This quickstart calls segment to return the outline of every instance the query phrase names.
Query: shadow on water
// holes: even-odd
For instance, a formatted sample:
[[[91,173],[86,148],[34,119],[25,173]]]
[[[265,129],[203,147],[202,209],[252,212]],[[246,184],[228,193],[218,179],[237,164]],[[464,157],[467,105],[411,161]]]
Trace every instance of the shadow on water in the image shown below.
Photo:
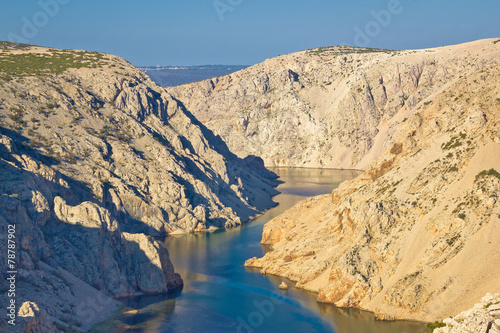
[[[264,276],[254,269],[246,269],[243,265],[248,258],[264,256],[265,249],[260,245],[263,225],[268,221],[292,206],[296,202],[310,196],[330,193],[343,181],[356,177],[360,171],[340,170],[276,168],[272,170],[278,174],[283,182],[278,188],[281,193],[273,199],[280,204],[241,227],[204,234],[192,234],[166,237],[164,244],[168,249],[176,271],[182,275],[185,283],[184,288],[175,299],[158,298],[158,302],[150,297],[148,302],[139,301],[140,306],[133,306],[128,302],[122,313],[121,323],[131,325],[130,330],[123,330],[115,332],[130,332],[140,327],[146,332],[240,332],[244,333],[259,332],[296,332],[379,333],[414,333],[425,328],[422,324],[411,322],[376,322],[372,313],[350,309],[340,309],[328,304],[320,304],[316,302],[316,294],[295,288],[294,283],[282,278],[268,275]],[[277,287],[283,280],[290,285],[289,291],[283,292]],[[124,315],[127,311],[140,316],[134,321]],[[154,316],[150,315],[153,308],[159,312]]]

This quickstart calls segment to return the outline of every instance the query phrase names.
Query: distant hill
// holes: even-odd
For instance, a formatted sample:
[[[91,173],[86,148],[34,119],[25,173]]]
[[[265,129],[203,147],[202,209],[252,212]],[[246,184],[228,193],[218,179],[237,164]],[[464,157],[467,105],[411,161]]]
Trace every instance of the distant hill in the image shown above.
[[[249,66],[237,65],[204,65],[200,66],[158,66],[140,67],[140,69],[146,73],[155,83],[164,87],[168,87],[175,86],[220,76],[227,75],[245,68]]]

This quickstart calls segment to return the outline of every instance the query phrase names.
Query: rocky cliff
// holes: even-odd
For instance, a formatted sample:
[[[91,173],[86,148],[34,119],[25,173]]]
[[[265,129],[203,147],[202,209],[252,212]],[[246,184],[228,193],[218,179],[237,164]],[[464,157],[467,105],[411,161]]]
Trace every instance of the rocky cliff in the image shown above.
[[[174,271],[166,250],[152,237],[172,233],[201,231],[238,225],[272,205],[274,174],[265,169],[261,159],[251,156],[241,159],[232,154],[222,140],[203,126],[172,97],[123,59],[94,52],[59,50],[2,42],[0,49],[0,100],[0,227],[2,244],[7,244],[8,231],[15,225],[16,263],[18,269],[16,298],[18,307],[25,301],[34,302],[54,320],[59,329],[66,327],[84,330],[113,311],[117,303],[108,297],[121,297],[138,294],[165,292],[182,286],[182,279]],[[7,281],[2,279],[2,304],[7,304]],[[8,272],[3,253],[0,270]],[[5,307],[0,314],[5,319]]]
[[[428,321],[440,320],[469,308],[487,293],[500,290],[500,252],[498,246],[500,235],[500,87],[500,45],[497,40],[487,40],[457,46],[425,51],[403,52],[408,57],[424,57],[447,53],[450,58],[455,51],[458,57],[468,55],[458,61],[457,74],[447,80],[439,90],[413,105],[406,104],[394,117],[405,117],[397,128],[390,147],[357,178],[344,183],[331,194],[307,199],[266,224],[261,243],[271,245],[273,249],[263,257],[247,260],[246,265],[261,268],[263,273],[285,276],[297,282],[298,287],[318,292],[318,301],[332,303],[342,307],[357,307],[373,311],[381,318],[404,318]],[[435,57],[436,64],[443,63]],[[412,91],[419,92],[416,85]]]
[[[205,125],[223,138],[231,150],[241,157],[251,154],[262,157],[268,166],[351,168],[364,169],[391,144],[398,125],[435,94],[447,89],[450,83],[461,76],[464,70],[488,66],[498,49],[490,40],[461,45],[422,50],[398,51],[344,47],[326,47],[280,56],[232,74],[176,87],[168,88],[168,92],[181,101]]]
[[[454,317],[447,318],[443,320],[444,327],[438,328],[434,330],[434,333],[500,333],[500,294],[488,294],[482,298],[480,303],[475,304],[473,308],[463,312]]]

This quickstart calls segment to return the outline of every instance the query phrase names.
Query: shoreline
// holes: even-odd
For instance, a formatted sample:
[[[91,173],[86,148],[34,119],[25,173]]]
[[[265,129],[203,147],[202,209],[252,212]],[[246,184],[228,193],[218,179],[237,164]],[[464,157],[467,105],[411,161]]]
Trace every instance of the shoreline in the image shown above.
[[[316,300],[317,304],[324,304],[333,307],[337,309],[345,309],[352,310],[352,309],[372,314],[376,321],[385,322],[411,322],[419,324],[425,324],[430,322],[420,320],[412,318],[397,318],[389,314],[382,313],[378,313],[361,307],[343,307],[337,306],[333,303]],[[244,266],[245,268],[265,276],[270,276],[275,278],[286,279],[285,283],[290,287],[296,288],[298,291],[310,293],[315,295],[319,295],[318,291],[297,286],[297,281],[295,281],[286,276],[282,276],[270,273],[262,272],[263,268],[262,267],[247,265],[245,262]],[[254,259],[251,258],[247,260]]]

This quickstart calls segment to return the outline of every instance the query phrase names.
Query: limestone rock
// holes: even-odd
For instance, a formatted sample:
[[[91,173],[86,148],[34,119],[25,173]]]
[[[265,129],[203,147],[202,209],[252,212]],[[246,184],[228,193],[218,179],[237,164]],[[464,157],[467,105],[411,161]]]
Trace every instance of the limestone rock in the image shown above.
[[[110,226],[111,226],[110,214],[96,204],[91,202],[84,202],[75,207],[71,207],[66,204],[65,200],[58,196],[54,198],[54,212],[56,217],[60,220],[64,222],[76,225],[80,225],[86,228],[100,228],[102,227],[101,223],[103,222]]]
[[[441,328],[435,329],[434,332],[439,333],[481,333],[485,332],[492,333],[500,333],[500,294],[490,294],[490,293],[481,299],[481,302],[477,304],[472,308],[459,314],[452,318],[447,318],[442,321],[446,326]]]
[[[384,150],[392,145],[397,127],[419,109],[423,104],[431,102],[434,94],[446,89],[449,83],[461,76],[464,68],[486,67],[495,62],[498,45],[491,39],[460,45],[422,50],[392,51],[341,46],[315,49],[283,55],[228,75],[166,89],[203,123],[221,137],[238,156],[255,155],[262,157],[267,166],[348,168],[365,169],[372,161],[381,156]],[[478,112],[469,123],[479,126],[485,119]],[[417,80],[414,73],[420,73]]]
[[[469,308],[488,292],[500,290],[500,254],[497,241],[500,237],[500,209],[498,198],[500,191],[500,151],[499,136],[500,46],[489,39],[449,48],[456,53],[471,52],[478,55],[485,67],[457,60],[463,66],[458,77],[424,103],[408,107],[408,117],[394,132],[392,144],[356,179],[342,183],[332,194],[306,199],[264,225],[262,243],[274,246],[263,258],[250,258],[244,265],[259,268],[269,274],[286,277],[296,282],[297,287],[318,292],[318,301],[332,303],[340,307],[357,307],[373,311],[380,318],[410,319],[433,322]],[[444,55],[444,50],[438,49],[427,52]]]
[[[20,308],[18,312],[18,316],[22,318],[33,318],[27,322],[24,329],[23,333],[54,333],[59,332],[52,324],[47,314],[44,310],[39,309],[36,303],[30,302],[24,302]]]
[[[145,293],[157,293],[175,289],[181,287],[183,283],[180,275],[174,272],[174,268],[168,257],[168,253],[166,249],[150,237],[142,234],[136,234],[122,233],[122,236],[127,242],[122,253],[133,258],[129,268],[137,273],[134,276],[137,285],[140,290]],[[142,252],[145,256],[137,256],[136,252]]]
[[[18,316],[23,317],[35,317],[35,312],[38,313],[39,311],[38,305],[36,303],[30,302],[24,302],[19,309],[18,314]]]
[[[19,50],[9,49],[0,54],[0,238],[5,244],[9,226],[15,225],[19,255],[16,261],[19,277],[17,302],[34,302],[53,319],[58,330],[86,330],[112,313],[118,304],[109,297],[122,297],[151,293],[162,293],[182,286],[182,279],[174,270],[166,249],[151,237],[165,235],[172,232],[185,233],[239,225],[274,205],[271,198],[275,193],[276,175],[265,169],[261,158],[239,158],[232,153],[223,141],[204,126],[173,97],[125,60],[108,54],[28,46]],[[2,63],[14,61],[22,54],[30,57],[14,74]],[[55,56],[65,61],[62,69],[51,62]],[[1,260],[0,268],[3,272],[7,271],[6,260]],[[41,326],[35,322],[30,329],[35,332]],[[0,297],[3,305],[7,297],[4,292]],[[0,315],[4,317],[6,309],[0,309]],[[2,291],[6,281],[0,281]],[[0,332],[5,330],[1,321]]]
[[[284,290],[288,290],[288,285],[284,282],[283,282],[279,285],[279,289]]]

